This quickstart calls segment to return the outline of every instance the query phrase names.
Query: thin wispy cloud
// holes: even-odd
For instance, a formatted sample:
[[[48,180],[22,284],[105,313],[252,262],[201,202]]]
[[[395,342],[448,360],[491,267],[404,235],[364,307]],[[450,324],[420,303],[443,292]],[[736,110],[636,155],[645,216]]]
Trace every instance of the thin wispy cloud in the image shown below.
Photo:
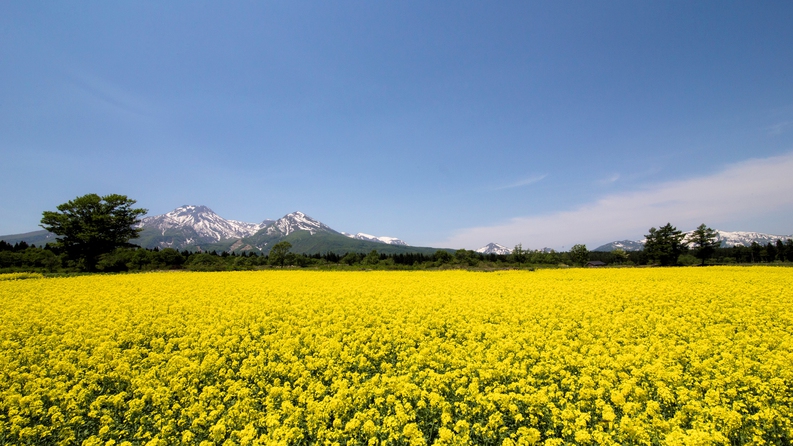
[[[84,100],[105,111],[147,118],[151,117],[156,107],[148,100],[113,82],[83,70],[71,69],[68,73],[72,86],[85,98]]]
[[[621,178],[620,174],[617,173],[605,178],[598,181],[599,184],[606,185],[611,184],[616,182]]]
[[[784,155],[762,159],[753,159],[728,166],[718,173],[684,180],[661,183],[630,192],[609,195],[589,204],[571,210],[542,215],[517,217],[503,223],[487,226],[462,229],[446,240],[438,242],[432,246],[464,247],[474,249],[498,239],[509,246],[519,243],[528,248],[554,247],[559,248],[577,243],[598,244],[646,233],[649,228],[671,222],[681,229],[690,229],[703,222],[715,227],[722,221],[736,220],[748,215],[764,216],[789,211],[793,206],[793,152]]]
[[[784,121],[771,126],[767,127],[768,134],[771,136],[777,136],[782,134],[792,129],[793,129],[793,121]]]
[[[492,190],[502,190],[516,188],[530,185],[541,181],[548,176],[547,174],[538,175],[529,177],[516,182],[501,186],[490,189]]]

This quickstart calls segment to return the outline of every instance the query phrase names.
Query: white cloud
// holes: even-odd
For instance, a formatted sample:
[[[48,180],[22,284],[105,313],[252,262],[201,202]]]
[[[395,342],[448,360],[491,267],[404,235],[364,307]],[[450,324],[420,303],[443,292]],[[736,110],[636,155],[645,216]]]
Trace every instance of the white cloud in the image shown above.
[[[542,180],[548,175],[543,174],[542,175],[538,175],[526,178],[516,182],[498,187],[493,188],[492,190],[501,190],[514,188],[518,187],[525,186],[536,183]]]
[[[534,249],[545,247],[562,248],[585,242],[591,249],[603,243],[630,237],[640,238],[650,227],[662,225],[669,222],[683,230],[691,229],[703,222],[716,229],[723,223],[744,219],[748,215],[767,218],[793,209],[793,152],[785,155],[762,159],[752,159],[727,166],[719,172],[711,175],[659,184],[632,192],[609,195],[594,202],[575,209],[543,215],[518,217],[503,223],[490,226],[461,229],[446,240],[429,245],[475,249],[495,240],[507,246],[522,243],[524,247]],[[793,231],[791,226],[786,234]]]

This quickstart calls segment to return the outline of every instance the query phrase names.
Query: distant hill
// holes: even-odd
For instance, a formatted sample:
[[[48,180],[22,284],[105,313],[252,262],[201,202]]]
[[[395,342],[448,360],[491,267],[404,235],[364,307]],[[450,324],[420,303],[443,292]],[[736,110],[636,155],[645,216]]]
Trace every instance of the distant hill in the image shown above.
[[[35,245],[39,246],[44,245],[56,239],[55,233],[54,234],[42,229],[42,230],[18,234],[0,236],[0,239],[10,244],[15,244],[23,241],[29,245]]]

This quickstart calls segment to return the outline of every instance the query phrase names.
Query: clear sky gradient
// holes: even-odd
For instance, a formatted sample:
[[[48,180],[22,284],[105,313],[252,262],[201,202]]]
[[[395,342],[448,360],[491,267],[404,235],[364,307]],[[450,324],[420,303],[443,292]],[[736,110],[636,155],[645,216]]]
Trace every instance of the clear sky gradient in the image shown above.
[[[411,244],[475,249],[489,242],[561,249],[580,242],[592,247],[618,239],[640,239],[650,227],[671,223],[686,231],[703,222],[716,229],[791,234],[793,230],[793,12],[792,2],[584,2],[414,2],[404,0],[345,2],[64,2],[8,1],[0,3],[0,235],[37,230],[42,212],[85,193],[125,193],[156,216],[184,204],[205,204],[225,218],[255,222],[300,210],[340,231],[396,236]]]

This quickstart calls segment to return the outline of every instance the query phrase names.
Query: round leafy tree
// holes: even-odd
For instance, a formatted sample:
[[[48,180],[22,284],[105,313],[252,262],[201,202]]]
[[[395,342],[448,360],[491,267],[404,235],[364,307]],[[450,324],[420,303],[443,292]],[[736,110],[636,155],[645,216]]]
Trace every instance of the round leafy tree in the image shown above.
[[[58,236],[55,246],[63,249],[70,258],[77,261],[80,268],[89,271],[94,271],[100,256],[121,247],[133,247],[129,240],[137,237],[142,229],[138,227],[139,217],[147,213],[146,209],[131,207],[137,202],[124,195],[113,194],[100,197],[96,194],[87,194],[57,206],[58,211],[44,211],[40,226]]]

